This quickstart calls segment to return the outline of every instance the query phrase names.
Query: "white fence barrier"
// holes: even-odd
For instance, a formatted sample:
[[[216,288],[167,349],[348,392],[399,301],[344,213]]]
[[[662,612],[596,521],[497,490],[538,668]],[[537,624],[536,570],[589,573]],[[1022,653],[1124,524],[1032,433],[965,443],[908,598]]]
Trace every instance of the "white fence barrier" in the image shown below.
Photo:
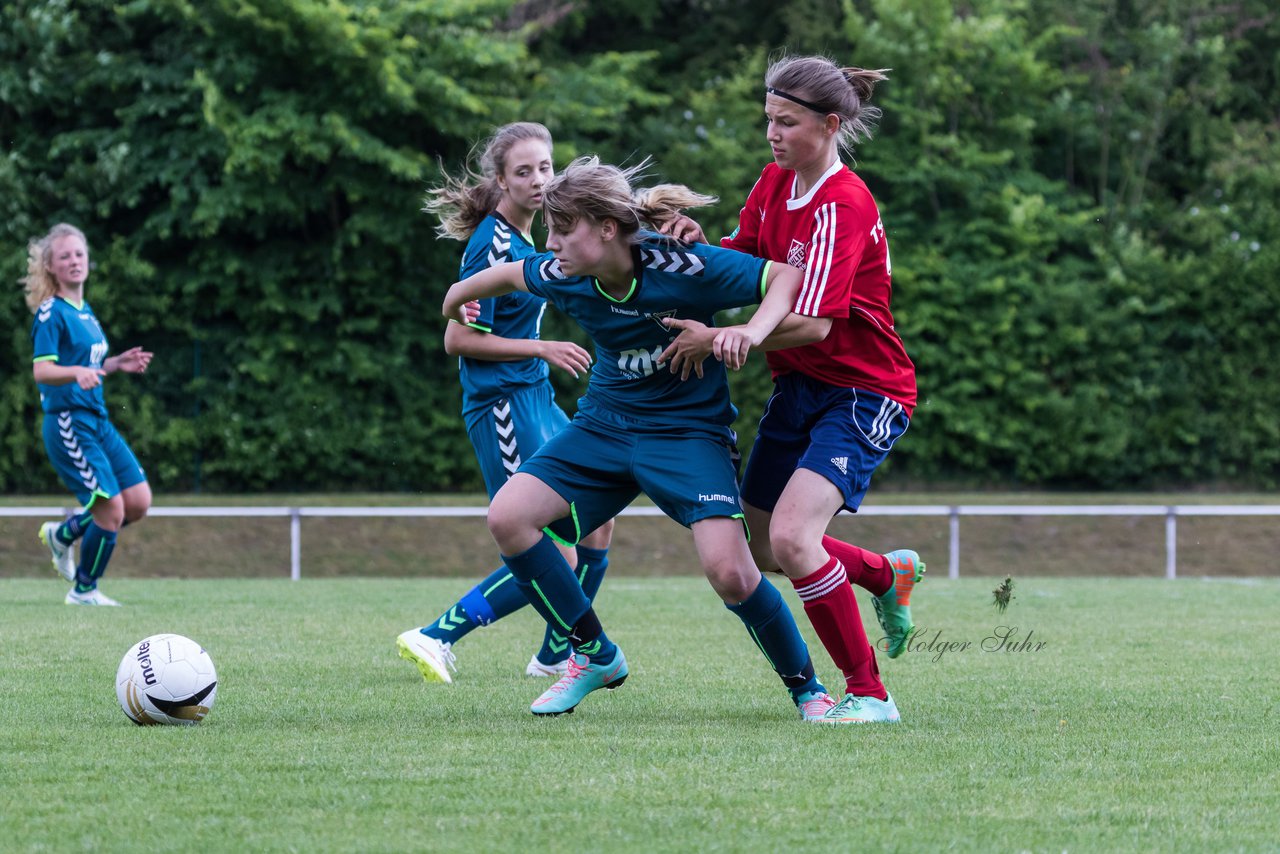
[[[1177,519],[1184,516],[1280,516],[1280,505],[880,505],[861,507],[858,516],[944,516],[949,518],[949,578],[959,578],[960,542],[960,517],[965,516],[1165,516],[1166,579],[1177,578]],[[303,517],[323,518],[346,517],[386,518],[409,517],[484,517],[487,513],[487,506],[440,507],[250,507],[184,507],[151,507],[148,515],[154,517],[277,517],[290,519],[290,575],[293,580],[301,579],[301,521]],[[0,507],[0,516],[60,518],[68,513],[64,507]],[[655,507],[632,507],[623,511],[623,516],[662,516],[662,511]]]

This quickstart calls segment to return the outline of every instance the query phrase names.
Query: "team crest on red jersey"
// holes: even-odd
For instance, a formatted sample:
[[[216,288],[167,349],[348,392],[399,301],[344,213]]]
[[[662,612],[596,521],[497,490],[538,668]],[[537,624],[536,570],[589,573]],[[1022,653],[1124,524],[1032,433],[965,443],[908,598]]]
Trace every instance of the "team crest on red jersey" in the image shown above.
[[[788,265],[801,270],[806,269],[805,253],[806,255],[806,245],[799,240],[793,239],[787,252],[787,261]]]

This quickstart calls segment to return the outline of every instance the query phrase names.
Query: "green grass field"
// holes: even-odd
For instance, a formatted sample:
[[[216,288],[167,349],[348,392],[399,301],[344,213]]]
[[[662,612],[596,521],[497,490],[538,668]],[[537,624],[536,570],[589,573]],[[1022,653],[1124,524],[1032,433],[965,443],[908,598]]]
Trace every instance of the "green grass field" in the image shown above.
[[[457,646],[459,673],[453,686],[428,685],[393,649],[396,633],[427,620],[464,590],[458,580],[115,580],[106,589],[127,607],[79,610],[62,605],[63,584],[47,579],[0,579],[0,849],[7,851],[654,851],[902,850],[1079,851],[1275,850],[1280,834],[1280,669],[1274,665],[1274,619],[1280,611],[1280,582],[1273,580],[1026,579],[1005,616],[990,607],[992,579],[930,580],[916,592],[916,617],[932,646],[880,664],[905,718],[899,726],[825,728],[802,724],[743,630],[700,578],[618,578],[606,582],[597,610],[630,661],[633,675],[619,691],[589,697],[573,716],[536,720],[526,707],[546,683],[520,675],[541,633],[530,612],[473,633]],[[134,727],[117,707],[112,680],[121,655],[138,639],[163,630],[187,634],[207,646],[220,672],[218,699],[207,721],[194,728]],[[1014,626],[1021,651],[983,651],[983,642],[1000,626]],[[833,670],[788,591],[828,687],[838,688]]]

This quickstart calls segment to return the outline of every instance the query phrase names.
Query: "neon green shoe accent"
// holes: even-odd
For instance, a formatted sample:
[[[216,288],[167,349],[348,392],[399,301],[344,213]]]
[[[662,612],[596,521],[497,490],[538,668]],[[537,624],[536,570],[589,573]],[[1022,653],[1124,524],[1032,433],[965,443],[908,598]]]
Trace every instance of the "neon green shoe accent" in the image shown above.
[[[75,582],[76,570],[72,546],[63,544],[57,537],[56,532],[59,526],[58,522],[46,522],[41,527],[39,533],[40,540],[49,550],[53,567],[67,582]]]
[[[909,602],[914,585],[922,580],[927,567],[914,550],[898,549],[885,555],[894,574],[894,583],[883,595],[873,598],[872,603],[883,632],[883,638],[875,645],[892,659],[900,656],[906,649],[917,628],[912,620]]]

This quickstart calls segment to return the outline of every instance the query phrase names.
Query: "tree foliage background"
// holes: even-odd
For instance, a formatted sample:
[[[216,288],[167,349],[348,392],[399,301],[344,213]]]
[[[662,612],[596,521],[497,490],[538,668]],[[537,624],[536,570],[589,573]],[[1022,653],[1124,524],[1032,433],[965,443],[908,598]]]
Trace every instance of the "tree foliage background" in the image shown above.
[[[390,4],[312,0],[0,0],[0,274],[10,286],[0,310],[0,492],[49,492],[57,487],[38,438],[38,403],[30,373],[30,318],[19,291],[27,241],[61,220],[85,229],[96,265],[86,292],[117,350],[140,343],[158,354],[151,373],[107,381],[112,414],[160,490],[477,490],[479,476],[460,420],[456,369],[441,347],[440,295],[455,276],[462,245],[436,239],[419,203],[442,163],[454,170],[494,125],[517,119],[542,120],[556,135],[558,163],[588,151],[617,162],[655,157],[651,180],[679,180],[723,200],[699,215],[710,237],[726,234],[769,152],[763,138],[761,77],[769,59],[783,51],[827,54],[847,64],[894,69],[875,97],[885,116],[874,139],[856,151],[856,167],[878,196],[893,252],[896,323],[919,369],[921,397],[911,430],[881,474],[889,483],[1112,488],[1216,484],[1275,486],[1280,476],[1280,50],[1280,15],[1270,1],[971,0],[522,0],[404,0]],[[755,363],[733,381],[745,446],[768,390],[768,374]],[[549,321],[547,335],[577,336],[565,321]],[[580,388],[556,378],[567,407]]]

